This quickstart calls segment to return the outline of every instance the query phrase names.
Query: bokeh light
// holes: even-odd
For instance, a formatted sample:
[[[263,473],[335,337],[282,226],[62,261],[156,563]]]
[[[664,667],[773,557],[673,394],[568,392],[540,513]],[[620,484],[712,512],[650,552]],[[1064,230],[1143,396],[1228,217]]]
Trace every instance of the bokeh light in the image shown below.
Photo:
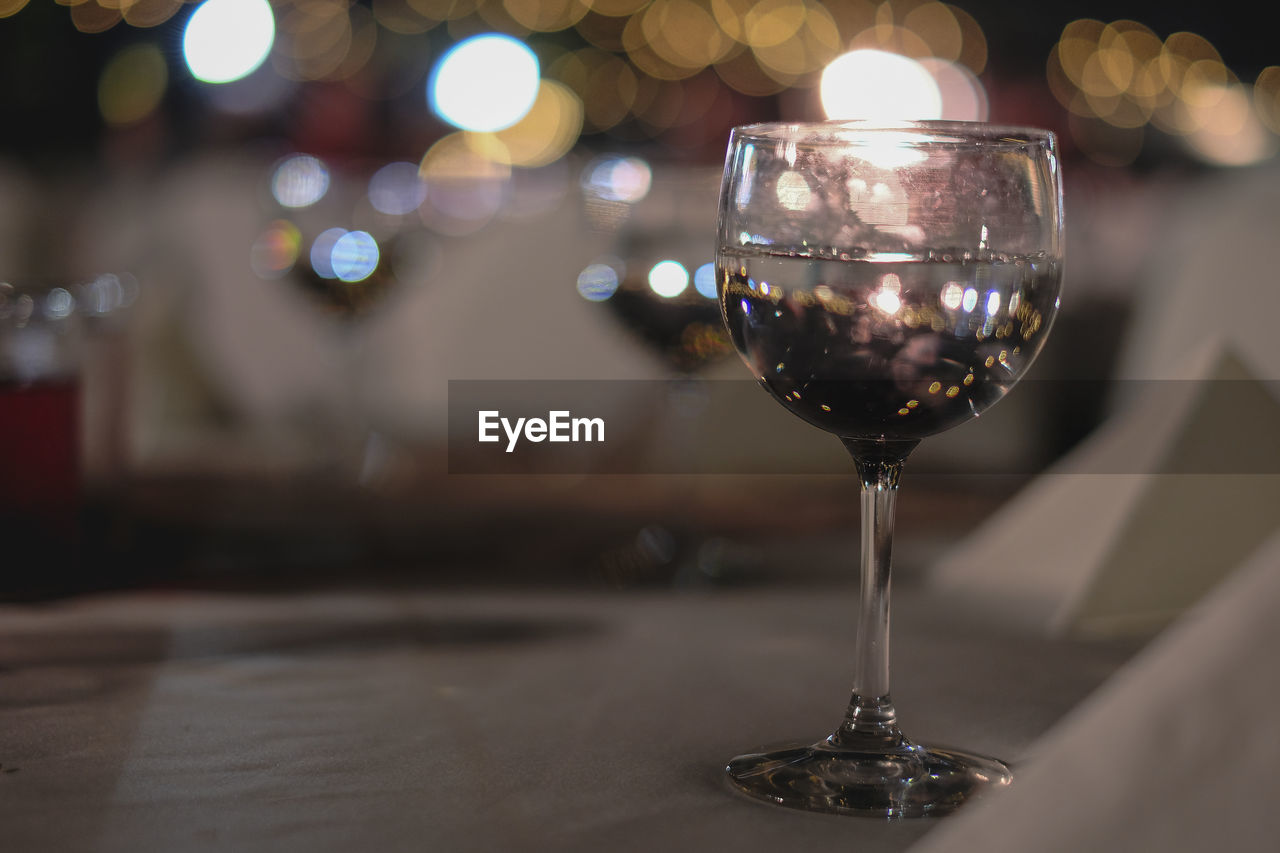
[[[960,285],[955,282],[947,282],[940,291],[940,301],[944,308],[954,310],[960,307],[964,293],[964,289]]]
[[[381,213],[389,215],[404,215],[412,212],[418,208],[426,198],[427,191],[426,184],[420,176],[418,164],[406,162],[395,162],[382,167],[371,176],[368,187],[368,198],[373,208]]]
[[[717,299],[717,289],[714,263],[709,262],[703,264],[696,269],[693,278],[695,290],[701,295],[709,299]]]
[[[590,195],[608,201],[618,201],[634,204],[646,197],[650,190],[652,181],[651,167],[642,158],[607,155],[592,161],[583,171],[581,183],[583,190]]]
[[[102,72],[98,87],[98,103],[103,118],[108,124],[120,126],[136,123],[154,112],[164,96],[168,82],[168,69],[160,49],[153,44],[145,43],[126,47],[109,60]]]
[[[938,119],[942,114],[942,97],[937,83],[929,72],[917,61],[905,56],[880,50],[862,49],[849,52],[832,61],[823,72],[820,87],[820,98],[829,119],[912,120]]]
[[[265,0],[206,0],[194,12],[188,22],[183,36],[183,56],[193,76],[203,82],[217,84],[234,81],[250,74],[268,57],[275,38],[275,20],[270,4]]]
[[[27,4],[28,0],[0,0],[0,19],[6,18],[14,15],[23,9]]]
[[[594,46],[567,53],[558,59],[549,68],[550,75],[570,87],[583,103],[584,126],[588,132],[604,131],[616,126],[629,115],[640,93],[641,85],[635,69],[624,59]]]
[[[348,232],[346,228],[334,227],[321,232],[313,242],[309,256],[312,269],[320,278],[331,279],[337,278],[338,274],[333,265],[333,252],[336,245]]]
[[[428,82],[428,96],[431,107],[442,119],[463,130],[480,131],[497,131],[515,124],[532,108],[539,91],[540,71],[538,59],[525,44],[507,35],[487,34],[463,40],[444,55],[434,70]]]
[[[809,205],[812,195],[812,191],[805,177],[797,171],[789,170],[779,176],[776,183],[775,193],[778,203],[787,210],[798,211],[805,210]]]
[[[1046,69],[1050,91],[1070,113],[1070,125],[1076,146],[1099,164],[1118,166],[1130,164],[1141,154],[1148,125],[1180,139],[1193,155],[1213,165],[1242,165],[1259,162],[1276,154],[1276,143],[1266,131],[1268,115],[1264,100],[1239,81],[1211,42],[1194,32],[1174,32],[1163,40],[1146,25],[1126,19],[1105,23],[1088,17],[1068,23],[1048,57]]]
[[[1277,138],[1268,131],[1253,108],[1251,87],[1236,83],[1227,83],[1198,94],[1196,127],[1186,134],[1184,140],[1190,150],[1208,163],[1223,166],[1247,166],[1274,156],[1277,150]]]
[[[569,152],[580,136],[583,125],[583,105],[577,95],[563,83],[551,80],[542,80],[533,104],[526,114],[513,125],[495,132],[496,139],[502,145],[493,149],[511,165],[529,168],[541,167],[556,161]]]
[[[425,225],[441,233],[458,236],[474,232],[485,225],[500,211],[508,196],[511,173],[507,155],[501,151],[502,145],[492,134],[477,135],[458,132],[440,138],[425,154],[418,169],[427,187],[426,202],[418,209]]]
[[[132,0],[132,2],[120,2],[120,9],[123,20],[129,25],[136,28],[149,28],[158,26],[167,21],[181,9],[184,4],[183,0]]]
[[[613,265],[608,263],[597,262],[589,265],[582,270],[578,276],[576,284],[578,293],[585,299],[592,302],[602,302],[613,296],[619,285],[619,276]]]
[[[1254,84],[1253,90],[1255,106],[1259,118],[1272,132],[1280,134],[1280,66],[1269,66],[1260,72]]]
[[[345,79],[369,58],[373,45],[370,40],[376,37],[376,22],[372,13],[364,7],[340,0],[282,0],[280,26],[276,47],[272,55],[272,65],[283,76],[296,80]]]
[[[552,32],[562,30],[572,26],[584,17],[591,8],[591,0],[502,0],[502,7],[511,18],[523,26],[534,32]]]
[[[47,319],[54,320],[60,320],[69,317],[75,308],[75,299],[67,289],[60,287],[55,287],[50,290],[45,297],[42,312]]]
[[[276,165],[271,181],[271,193],[278,203],[287,208],[304,208],[314,204],[324,197],[330,186],[330,175],[327,166],[313,155],[296,154],[285,158]]]
[[[344,282],[353,283],[365,280],[376,270],[380,259],[380,254],[377,242],[368,232],[358,230],[345,232],[335,242],[330,252],[330,265],[336,278]]]
[[[965,66],[949,60],[938,58],[926,58],[919,61],[921,66],[932,76],[938,88],[941,99],[940,119],[962,121],[987,121],[989,114],[989,102],[985,88],[977,76]]]
[[[269,224],[253,243],[250,252],[250,266],[259,277],[266,279],[278,279],[288,273],[295,265],[301,248],[301,235],[299,229],[292,223],[286,220],[276,220]]]
[[[136,278],[130,275],[119,275],[106,272],[79,286],[76,301],[82,314],[102,316],[129,306],[136,300],[139,288]]]
[[[677,261],[668,259],[656,263],[650,270],[648,277],[648,283],[651,290],[658,295],[665,298],[672,298],[678,296],[687,289],[689,282],[689,275],[687,269]]]

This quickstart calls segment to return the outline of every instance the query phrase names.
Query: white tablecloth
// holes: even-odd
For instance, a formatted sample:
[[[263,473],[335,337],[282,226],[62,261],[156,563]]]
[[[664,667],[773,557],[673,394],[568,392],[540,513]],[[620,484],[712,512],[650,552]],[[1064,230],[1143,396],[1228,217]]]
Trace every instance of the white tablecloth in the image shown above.
[[[895,823],[797,812],[748,801],[724,787],[720,768],[732,755],[777,740],[817,740],[840,720],[849,685],[855,590],[757,588],[697,593],[396,592],[232,597],[190,592],[137,592],[51,604],[0,607],[0,848],[15,851],[402,851],[902,850],[939,824],[936,820]],[[1010,633],[950,610],[947,602],[907,588],[895,595],[895,695],[905,730],[917,740],[955,745],[1017,761],[1041,733],[1105,679],[1133,650],[1113,644],[1085,644]]]

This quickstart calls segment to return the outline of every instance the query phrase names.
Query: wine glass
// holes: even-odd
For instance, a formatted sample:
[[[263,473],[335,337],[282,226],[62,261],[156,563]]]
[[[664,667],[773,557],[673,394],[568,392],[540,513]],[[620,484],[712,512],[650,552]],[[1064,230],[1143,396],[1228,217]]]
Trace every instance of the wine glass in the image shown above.
[[[1009,768],[996,759],[913,744],[899,729],[889,687],[889,614],[890,558],[896,492],[905,459],[921,439],[976,417],[1005,394],[1041,349],[1058,305],[1062,266],[1061,184],[1055,137],[1047,131],[972,123],[926,122],[889,126],[861,121],[802,124],[762,124],[733,129],[718,206],[717,284],[723,315],[736,349],[765,389],[792,413],[840,438],[852,456],[862,483],[861,591],[851,701],[835,733],[818,743],[735,757],[726,769],[733,786],[754,797],[801,809],[899,818],[945,813],[989,788],[1010,784]]]

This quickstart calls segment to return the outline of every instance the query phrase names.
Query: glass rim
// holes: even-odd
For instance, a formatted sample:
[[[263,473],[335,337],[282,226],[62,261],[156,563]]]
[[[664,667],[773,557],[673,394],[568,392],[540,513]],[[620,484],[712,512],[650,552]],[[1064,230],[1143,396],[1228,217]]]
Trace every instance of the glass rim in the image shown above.
[[[1053,131],[1028,126],[965,121],[933,120],[912,121],[850,120],[828,120],[804,122],[764,122],[737,126],[732,129],[731,138],[734,142],[745,140],[791,143],[814,147],[834,147],[860,144],[862,136],[867,139],[891,137],[895,147],[979,145],[997,147],[1022,147],[1032,145],[1056,146],[1056,136]],[[841,136],[840,131],[847,131],[849,135]]]

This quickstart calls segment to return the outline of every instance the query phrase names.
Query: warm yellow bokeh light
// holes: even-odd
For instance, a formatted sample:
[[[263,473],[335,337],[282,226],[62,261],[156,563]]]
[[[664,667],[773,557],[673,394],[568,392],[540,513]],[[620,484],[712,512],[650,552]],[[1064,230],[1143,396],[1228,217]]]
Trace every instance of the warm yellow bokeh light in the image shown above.
[[[479,134],[459,131],[441,138],[425,153],[418,171],[427,186],[426,200],[418,209],[419,215],[425,225],[438,232],[454,236],[472,233],[483,227],[496,216],[506,202],[511,171],[510,156],[493,133]]]
[[[323,79],[335,73],[344,62],[352,48],[354,35],[352,14],[358,7],[349,8],[343,0],[309,0],[309,2],[290,5],[279,17],[276,47],[272,54],[273,67],[284,77],[302,81]]]
[[[761,68],[772,77],[782,82],[790,82],[823,68],[842,52],[842,42],[839,31],[832,17],[823,6],[810,2],[805,8],[805,18],[793,37],[776,44],[752,46],[752,50]]]
[[[715,69],[717,76],[734,90],[746,95],[760,97],[776,94],[787,88],[792,81],[777,78],[782,75],[772,74],[763,69],[753,51],[745,50],[735,55],[725,62],[717,63]]]
[[[1237,83],[1221,85],[1209,85],[1205,88],[1217,90],[1197,92],[1196,104],[1189,107],[1195,127],[1186,134],[1184,140],[1190,149],[1204,160],[1214,165],[1231,166],[1252,165],[1275,155],[1278,141],[1261,123],[1253,109],[1250,87]]]
[[[6,18],[11,16],[22,10],[27,4],[28,0],[0,0],[0,19]]]
[[[481,134],[459,131],[444,136],[430,147],[420,162],[419,175],[428,182],[452,180],[493,180],[504,181],[510,177],[509,155],[504,151],[504,147],[494,134]]]
[[[1272,132],[1280,133],[1280,66],[1269,66],[1262,71],[1257,78],[1253,87],[1255,105],[1259,118]]]
[[[646,32],[645,20],[649,16],[645,13],[634,15],[629,19],[622,33],[623,46],[631,63],[643,73],[658,80],[681,80],[694,75],[706,66],[697,62],[675,61],[667,57],[676,55],[668,50],[668,56],[661,55],[651,43]]]
[[[742,26],[745,43],[753,47],[766,47],[778,44],[795,36],[804,22],[807,11],[803,0],[758,0],[743,16]]]
[[[513,20],[535,32],[550,32],[562,30],[571,27],[584,17],[591,8],[591,0],[502,0],[502,5]]]
[[[526,115],[516,124],[492,134],[501,143],[501,147],[480,148],[482,152],[497,156],[510,165],[531,168],[547,165],[559,159],[569,152],[581,133],[583,125],[583,105],[578,96],[566,85],[556,81],[543,79],[534,103]]]
[[[95,2],[81,2],[71,7],[70,14],[73,26],[80,32],[88,34],[104,32],[113,27],[123,19],[119,9],[106,8]]]
[[[133,0],[129,2],[121,2],[121,13],[126,23],[135,28],[149,28],[158,26],[173,17],[184,4],[183,0]]]
[[[902,18],[902,26],[920,36],[929,47],[932,56],[947,60],[956,61],[961,57],[964,43],[964,36],[955,13],[943,3],[929,0],[909,10]]]
[[[654,0],[640,15],[640,31],[649,47],[661,58],[674,65],[701,69],[725,57],[734,45],[733,40],[724,33],[706,7],[691,0]]]
[[[390,32],[403,35],[415,35],[423,33],[438,25],[440,21],[424,14],[416,8],[412,0],[372,0],[370,8],[379,25]]]
[[[548,67],[549,76],[569,86],[582,102],[584,114],[584,127],[590,132],[600,132],[613,127],[625,119],[636,102],[640,86],[635,72],[630,64],[613,54],[593,47],[588,47],[563,55]]]
[[[650,0],[591,0],[591,10],[600,15],[610,17],[622,17],[634,14],[645,6]]]
[[[1182,136],[1190,149],[1205,161],[1223,166],[1250,163],[1271,156],[1270,139],[1263,129],[1268,117],[1267,96],[1251,95],[1222,60],[1216,48],[1205,38],[1192,32],[1176,32],[1162,42],[1150,28],[1133,20],[1119,20],[1106,24],[1094,19],[1082,19],[1069,23],[1048,56],[1045,78],[1054,97],[1070,111],[1072,133],[1082,151],[1100,163],[1123,166],[1133,161],[1141,147],[1144,127],[1150,124],[1169,134]],[[1276,72],[1276,85],[1280,89],[1280,71]]]
[[[946,4],[955,18],[962,34],[962,48],[957,61],[966,67],[976,75],[982,74],[988,62],[988,45],[985,35],[976,19],[968,12],[957,6]]]
[[[118,126],[133,124],[147,117],[159,106],[168,85],[168,70],[163,54],[155,44],[139,44],[124,48],[106,64],[99,80],[98,91],[98,104],[103,118],[108,124]]]
[[[423,16],[438,21],[450,21],[462,19],[475,13],[483,0],[408,0],[409,4]]]

